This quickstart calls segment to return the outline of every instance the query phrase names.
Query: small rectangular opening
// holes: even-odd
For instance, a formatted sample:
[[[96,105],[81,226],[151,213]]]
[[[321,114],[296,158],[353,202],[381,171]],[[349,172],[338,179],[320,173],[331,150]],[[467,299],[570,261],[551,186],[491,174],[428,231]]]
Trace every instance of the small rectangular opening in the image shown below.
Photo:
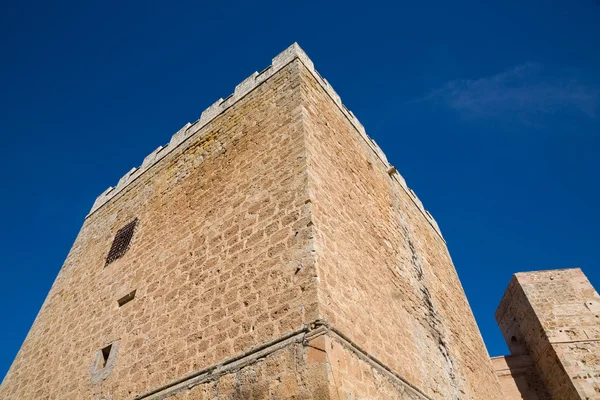
[[[129,293],[121,298],[117,300],[118,302],[119,307],[121,307],[125,304],[134,299],[136,292],[136,290],[133,290],[133,291]]]
[[[90,368],[90,382],[94,384],[100,383],[106,379],[111,373],[116,364],[117,354],[119,347],[119,339],[94,352],[95,353],[93,362]]]
[[[101,357],[98,358],[98,366],[97,364],[96,370],[104,369],[106,365],[111,352],[112,347],[112,343],[101,350]]]

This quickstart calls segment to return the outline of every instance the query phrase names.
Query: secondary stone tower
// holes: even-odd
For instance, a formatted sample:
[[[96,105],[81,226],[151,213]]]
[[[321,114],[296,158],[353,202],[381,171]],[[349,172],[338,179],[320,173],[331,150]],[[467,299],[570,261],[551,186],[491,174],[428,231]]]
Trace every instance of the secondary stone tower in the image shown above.
[[[296,43],[274,58],[271,66],[239,83],[233,94],[207,108],[196,123],[183,125],[166,146],[157,149],[96,200],[26,339],[0,389],[1,400],[51,400],[334,399],[494,400],[504,398],[438,225],[326,80],[319,75],[306,55]]]
[[[600,299],[598,294],[580,269],[572,269],[541,271],[514,274],[496,313],[496,318],[512,355],[492,358],[507,400],[561,400],[600,399]]]

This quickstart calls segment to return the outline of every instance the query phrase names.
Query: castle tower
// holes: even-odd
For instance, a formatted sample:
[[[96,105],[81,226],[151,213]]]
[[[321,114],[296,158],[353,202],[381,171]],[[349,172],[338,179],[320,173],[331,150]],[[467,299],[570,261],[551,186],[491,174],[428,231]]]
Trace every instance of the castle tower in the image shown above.
[[[579,268],[571,269],[517,273],[513,277],[496,312],[496,318],[512,355],[493,360],[496,370],[504,364],[504,373],[498,375],[507,399],[543,400],[547,399],[564,400],[600,399],[600,300],[598,294]]]
[[[182,127],[165,147],[160,147],[97,199],[0,390],[1,399],[20,400],[71,399],[119,400],[276,399],[501,399],[500,388],[438,225],[328,83],[316,72],[311,61],[296,43],[274,58],[271,66],[239,83],[232,95],[205,110],[198,121]]]

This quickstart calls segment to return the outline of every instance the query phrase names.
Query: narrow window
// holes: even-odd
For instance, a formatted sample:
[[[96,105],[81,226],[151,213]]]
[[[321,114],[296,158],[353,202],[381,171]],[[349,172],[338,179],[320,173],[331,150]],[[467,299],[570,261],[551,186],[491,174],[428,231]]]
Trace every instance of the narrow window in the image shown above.
[[[99,383],[108,377],[116,363],[116,359],[119,346],[119,341],[116,341],[97,351],[90,371],[91,375],[90,378],[92,383]]]
[[[101,357],[98,357],[98,361],[97,370],[105,368],[111,352],[112,346],[112,344],[107,346],[101,350]]]
[[[133,291],[124,296],[118,300],[117,300],[119,307],[121,307],[125,304],[134,299],[136,292],[136,290],[133,290]]]
[[[138,220],[137,218],[132,221],[120,229],[116,234],[106,259],[106,265],[107,265],[121,257],[126,253],[130,245]]]

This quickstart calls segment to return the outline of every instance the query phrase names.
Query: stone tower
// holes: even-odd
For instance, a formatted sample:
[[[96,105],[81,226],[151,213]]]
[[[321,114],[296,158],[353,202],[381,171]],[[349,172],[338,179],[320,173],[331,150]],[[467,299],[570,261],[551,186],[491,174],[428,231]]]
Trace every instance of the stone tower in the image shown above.
[[[507,399],[544,400],[548,399],[563,400],[600,399],[600,297],[581,270],[571,269],[517,273],[513,277],[496,312],[496,318],[512,355],[493,359],[496,370],[506,371],[498,375]]]
[[[239,83],[233,94],[212,104],[193,125],[188,123],[173,135],[169,144],[156,150],[96,200],[43,306],[0,389],[0,398],[7,400],[86,399],[102,400],[291,399],[501,399],[499,384],[444,241],[434,220],[326,80],[319,75],[307,55],[295,44],[274,58],[271,66]]]

